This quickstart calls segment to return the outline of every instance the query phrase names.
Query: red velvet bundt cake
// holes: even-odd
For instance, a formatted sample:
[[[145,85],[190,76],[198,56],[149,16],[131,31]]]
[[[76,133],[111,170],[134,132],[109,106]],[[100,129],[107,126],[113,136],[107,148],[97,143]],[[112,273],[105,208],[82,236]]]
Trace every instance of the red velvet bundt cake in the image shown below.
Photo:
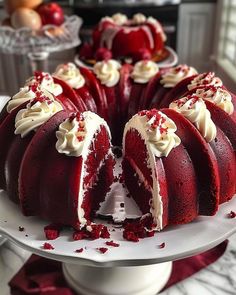
[[[166,40],[166,36],[160,23],[152,17],[147,17],[140,13],[135,14],[132,19],[128,19],[126,15],[118,13],[110,17],[103,17],[94,30],[92,38],[93,38],[92,44],[84,44],[79,52],[82,59],[90,60],[94,59],[98,61],[101,60],[114,58],[117,59],[131,58],[134,62],[143,59],[151,59],[149,58],[159,59],[163,58],[164,50],[164,44]]]
[[[115,144],[121,145],[123,136],[123,174],[125,183],[131,195],[144,215],[152,216],[155,229],[159,230],[170,224],[178,224],[190,222],[199,215],[213,215],[217,212],[219,204],[229,201],[235,193],[236,168],[235,161],[236,141],[235,96],[224,87],[221,80],[212,73],[198,74],[194,68],[183,65],[160,71],[155,63],[149,60],[140,61],[133,65],[120,63],[112,59],[95,63],[93,70],[78,68],[71,63],[58,66],[53,76],[46,73],[36,73],[10,101],[0,115],[0,188],[7,190],[10,199],[20,203],[24,215],[37,215],[54,222],[71,225],[78,228],[90,221],[104,199],[113,181],[114,158],[111,149],[109,126]]]

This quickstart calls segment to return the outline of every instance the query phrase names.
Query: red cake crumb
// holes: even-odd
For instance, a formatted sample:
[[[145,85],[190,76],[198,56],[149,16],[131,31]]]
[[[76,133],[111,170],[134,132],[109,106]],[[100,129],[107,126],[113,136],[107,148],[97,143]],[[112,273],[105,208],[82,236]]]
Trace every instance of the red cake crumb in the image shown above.
[[[163,244],[158,245],[158,248],[161,249],[165,248],[165,242],[161,243]]]
[[[232,211],[229,213],[228,214],[228,218],[235,218],[236,216],[236,212]]]
[[[73,234],[73,239],[76,240],[89,239],[94,240],[100,238],[106,239],[110,238],[110,234],[106,226],[105,226],[101,224],[92,224],[84,227],[80,230],[75,231]]]
[[[51,224],[49,225],[44,227],[44,231],[45,235],[48,240],[54,240],[58,238],[60,234],[61,229],[61,225],[57,224]]]
[[[21,232],[25,231],[25,228],[21,226],[19,226],[19,231]]]
[[[118,247],[121,245],[117,243],[116,243],[112,240],[110,241],[108,241],[105,243],[107,246]]]
[[[154,236],[153,226],[154,227],[153,221],[151,217],[148,216],[142,219],[133,221],[134,222],[129,222],[124,225],[124,230],[123,235],[124,239],[129,240],[127,241],[138,242],[140,238],[141,239]]]
[[[54,247],[49,243],[45,242],[43,245],[43,249],[48,250],[54,250]]]
[[[135,242],[139,242],[139,239],[135,233],[131,231],[124,230],[123,235],[124,239],[128,240],[129,241]]]
[[[98,250],[98,251],[103,254],[107,252],[108,250],[108,248],[102,247],[96,249]]]
[[[84,249],[82,248],[75,250],[76,253],[82,253]]]

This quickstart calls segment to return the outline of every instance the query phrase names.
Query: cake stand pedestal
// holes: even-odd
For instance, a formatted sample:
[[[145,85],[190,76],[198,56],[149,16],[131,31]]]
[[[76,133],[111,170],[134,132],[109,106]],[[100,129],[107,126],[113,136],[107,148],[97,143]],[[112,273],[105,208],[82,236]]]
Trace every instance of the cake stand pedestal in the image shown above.
[[[153,295],[162,289],[170,276],[171,268],[171,261],[191,256],[210,249],[219,244],[236,232],[236,218],[229,218],[228,215],[231,211],[236,211],[236,197],[230,202],[222,205],[217,214],[213,217],[200,217],[193,222],[185,225],[169,227],[159,233],[156,233],[154,237],[144,239],[137,243],[128,242],[123,239],[121,228],[111,224],[107,224],[111,236],[109,240],[119,243],[120,247],[110,247],[105,244],[106,240],[102,239],[90,241],[86,240],[78,241],[73,241],[72,236],[72,231],[69,229],[63,230],[59,238],[53,241],[47,241],[45,238],[43,229],[48,223],[37,218],[31,217],[24,217],[17,206],[8,200],[4,191],[0,192],[0,234],[6,237],[19,246],[41,256],[63,262],[63,270],[69,285],[81,295]],[[54,247],[54,250],[44,250],[43,243],[48,242]],[[100,247],[105,247],[109,250],[103,255],[99,250]],[[85,249],[80,253],[77,253],[76,250],[81,248]],[[159,247],[164,241],[165,247]]]
[[[167,262],[158,264],[141,266],[121,267],[98,267],[63,263],[63,273],[70,287],[72,287],[78,294],[87,295],[155,295],[165,286],[170,276],[172,268],[172,262]]]

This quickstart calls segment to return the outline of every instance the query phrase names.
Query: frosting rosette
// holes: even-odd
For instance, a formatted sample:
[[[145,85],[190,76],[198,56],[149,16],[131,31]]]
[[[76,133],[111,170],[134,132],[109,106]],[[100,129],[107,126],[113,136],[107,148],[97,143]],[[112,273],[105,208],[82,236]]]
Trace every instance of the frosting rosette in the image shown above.
[[[133,23],[138,25],[143,23],[147,21],[147,19],[145,15],[141,13],[136,13],[138,14],[134,14],[132,20]]]
[[[72,156],[77,157],[81,156],[83,149],[86,132],[85,123],[82,117],[82,115],[80,118],[76,117],[72,117],[67,119],[62,123],[60,124],[59,129],[56,133],[57,140],[56,144],[56,148],[58,152],[64,154],[68,156]]]
[[[22,104],[35,98],[36,96],[36,95],[32,88],[28,86],[24,86],[26,87],[20,88],[20,91],[14,95],[10,101],[8,102],[7,107],[7,112],[9,113],[16,108]]]
[[[63,90],[61,86],[58,84],[54,83],[53,77],[48,73],[42,72],[35,72],[34,76],[30,78],[26,81],[26,86],[29,86],[33,84],[39,84],[41,89],[44,89],[51,93],[55,96],[62,94]]]
[[[211,115],[205,104],[204,100],[200,98],[195,95],[191,95],[182,98],[171,103],[169,107],[180,113],[191,122],[193,123],[202,135],[206,140],[208,142],[210,142],[215,139],[217,131],[216,132],[216,127],[214,123],[211,118]]]
[[[121,13],[117,13],[113,15],[111,16],[113,17],[111,17],[115,24],[122,26],[123,25],[128,21],[128,19],[126,15]]]
[[[223,84],[222,80],[218,77],[216,77],[214,72],[208,72],[200,74],[194,78],[188,86],[188,89],[191,90],[199,86],[210,86],[221,87]]]
[[[112,87],[116,85],[119,81],[120,77],[120,73],[119,71],[121,67],[121,64],[115,60],[111,59],[109,60],[107,60],[99,62],[96,63],[93,68],[94,72],[97,77],[101,82],[101,84],[102,84],[108,87]]]
[[[138,114],[141,122],[144,126],[148,140],[151,146],[153,152],[156,157],[167,157],[173,148],[177,147],[181,142],[180,138],[175,134],[177,128],[173,120],[169,118],[161,112],[154,109],[149,111],[142,111]]]
[[[35,130],[39,127],[55,114],[63,109],[60,103],[52,98],[51,94],[44,90],[40,93],[40,97],[37,93],[37,97],[29,103],[27,104],[26,108],[19,111],[16,116],[15,121],[15,134],[20,134],[22,138],[29,134],[31,131]]]
[[[230,93],[226,90],[220,87],[211,86],[207,86],[209,87],[200,88],[195,91],[194,95],[195,95],[198,97],[204,99],[202,100],[207,100],[213,103],[220,108],[226,112],[230,115],[234,112],[234,106],[232,102],[232,97]]]
[[[179,66],[172,68],[163,75],[161,80],[160,83],[166,88],[172,88],[178,84],[179,82],[188,77],[190,77],[197,74],[197,71],[192,67],[190,67],[186,65],[179,65]]]
[[[75,89],[78,89],[83,87],[85,83],[85,80],[80,71],[76,66],[74,63],[65,63],[67,64],[62,64],[57,67],[56,70],[53,75],[54,76],[64,81],[70,86]]]
[[[134,81],[134,82],[142,84],[148,83],[150,79],[156,75],[159,71],[159,69],[156,63],[152,61],[148,60],[143,60],[136,63],[135,63],[131,76]]]

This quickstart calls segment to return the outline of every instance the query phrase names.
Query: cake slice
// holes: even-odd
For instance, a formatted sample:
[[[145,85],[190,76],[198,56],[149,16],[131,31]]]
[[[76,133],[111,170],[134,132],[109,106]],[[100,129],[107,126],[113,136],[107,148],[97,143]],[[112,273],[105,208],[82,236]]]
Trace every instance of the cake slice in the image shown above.
[[[161,111],[153,110],[147,111],[143,111],[133,117],[127,124],[125,128],[123,140],[124,153],[123,170],[126,185],[131,195],[137,203],[143,214],[151,214],[157,230],[160,230],[168,224],[177,224],[189,222],[196,218],[198,214],[209,215],[214,215],[217,211],[220,200],[220,180],[218,166],[216,157],[212,149],[199,132],[189,121],[180,114],[173,110],[169,109],[162,109]]]
[[[20,201],[24,215],[36,215],[54,222],[72,226],[78,229],[86,225],[91,221],[100,204],[104,199],[113,181],[113,174],[114,160],[111,150],[109,129],[105,121],[97,115],[91,112],[87,111],[86,112],[73,114],[66,118],[66,114],[62,112],[55,115],[39,129],[31,144],[26,151],[21,165],[19,186],[20,192]],[[28,185],[28,176],[32,161],[36,168],[34,172],[30,177],[31,181],[31,186]]]

